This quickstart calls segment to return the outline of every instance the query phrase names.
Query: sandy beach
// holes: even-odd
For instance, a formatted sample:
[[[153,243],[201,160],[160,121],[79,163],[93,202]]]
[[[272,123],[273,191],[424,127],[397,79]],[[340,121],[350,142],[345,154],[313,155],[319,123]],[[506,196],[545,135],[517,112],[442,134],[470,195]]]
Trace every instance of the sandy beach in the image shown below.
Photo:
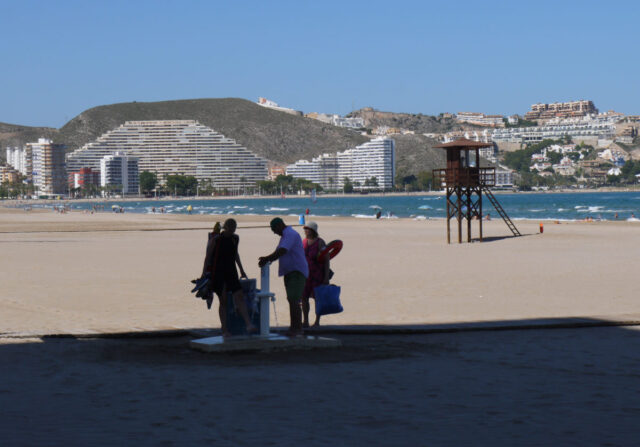
[[[635,276],[640,238],[639,225],[633,222],[609,222],[546,224],[544,234],[539,233],[538,222],[517,222],[523,237],[513,238],[501,220],[485,222],[485,243],[446,244],[444,221],[440,220],[417,221],[409,219],[380,220],[318,217],[320,237],[344,240],[344,248],[331,264],[336,273],[333,282],[341,286],[345,313],[324,318],[322,323],[334,325],[373,324],[389,325],[508,320],[556,317],[615,317],[640,313]],[[189,293],[190,280],[200,275],[208,227],[213,224],[211,216],[57,213],[3,209],[0,215],[0,267],[2,323],[0,334],[58,334],[217,327],[217,317]],[[249,277],[259,277],[257,258],[274,250],[278,239],[268,228],[268,216],[239,216],[240,255]],[[277,322],[281,325],[289,323],[283,285],[274,265],[270,280],[276,295]]]
[[[190,280],[200,273],[210,216],[58,213],[0,208],[0,310],[2,317],[0,325],[0,444],[5,445],[252,445],[618,445],[634,445],[638,438],[640,341],[636,326],[574,328],[584,322],[638,321],[640,313],[635,277],[640,225],[632,222],[546,223],[542,235],[536,222],[516,222],[524,237],[513,238],[502,221],[485,222],[485,243],[447,244],[443,220],[316,218],[322,238],[344,240],[345,247],[333,263],[334,283],[341,285],[344,313],[323,318],[324,332],[341,339],[344,347],[331,350],[209,355],[188,349],[188,334],[167,337],[163,330],[186,329],[198,331],[218,328],[217,316],[189,293]],[[258,277],[257,257],[271,252],[278,241],[263,216],[238,217],[241,256],[249,277]],[[568,328],[430,333],[430,327],[522,325],[562,318]],[[283,286],[273,267],[271,277],[279,326],[289,324]],[[366,334],[348,330],[373,324],[378,329]],[[100,334],[120,332],[146,335],[103,338]],[[423,328],[414,334],[393,333],[394,328]]]

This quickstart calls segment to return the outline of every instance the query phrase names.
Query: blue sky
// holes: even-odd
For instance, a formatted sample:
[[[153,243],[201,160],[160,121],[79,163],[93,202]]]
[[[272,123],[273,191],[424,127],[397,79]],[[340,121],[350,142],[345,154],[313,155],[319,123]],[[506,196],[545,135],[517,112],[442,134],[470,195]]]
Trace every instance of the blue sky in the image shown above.
[[[0,1],[0,122],[26,125],[59,127],[87,108],[112,103],[196,98],[239,97],[255,101],[260,95],[297,110],[344,114],[355,108],[369,106],[388,111],[431,114],[443,112],[475,111],[493,114],[525,113],[532,103],[592,99],[602,112],[610,109],[629,114],[640,114],[640,2],[552,1],[521,2],[513,1],[321,1],[88,1]]]

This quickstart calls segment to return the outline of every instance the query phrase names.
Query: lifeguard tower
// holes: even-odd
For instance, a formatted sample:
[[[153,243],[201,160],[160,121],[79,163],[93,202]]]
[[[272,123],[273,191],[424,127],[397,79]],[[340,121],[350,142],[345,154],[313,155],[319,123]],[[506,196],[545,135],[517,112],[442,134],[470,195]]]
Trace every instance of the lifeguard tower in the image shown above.
[[[446,189],[446,202],[447,242],[451,244],[450,225],[451,218],[456,218],[458,225],[458,242],[462,243],[462,230],[463,220],[466,219],[467,233],[467,242],[471,242],[471,222],[475,217],[479,223],[479,241],[483,240],[482,226],[483,222],[483,208],[482,199],[483,191],[514,236],[520,236],[520,233],[492,193],[489,188],[495,186],[495,167],[480,168],[479,148],[491,147],[491,143],[477,142],[462,138],[455,141],[433,147],[447,150],[447,168],[433,170],[434,185],[438,185]]]

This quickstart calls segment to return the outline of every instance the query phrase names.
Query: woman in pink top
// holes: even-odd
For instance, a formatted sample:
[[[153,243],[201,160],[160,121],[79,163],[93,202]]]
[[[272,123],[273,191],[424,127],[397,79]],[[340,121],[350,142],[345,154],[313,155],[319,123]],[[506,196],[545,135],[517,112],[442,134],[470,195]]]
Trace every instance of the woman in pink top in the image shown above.
[[[328,255],[323,262],[318,262],[318,255],[326,246],[325,242],[318,234],[318,225],[314,222],[308,222],[303,228],[306,236],[303,242],[303,246],[309,269],[309,274],[306,281],[302,297],[303,323],[303,327],[309,327],[309,309],[310,311],[309,298],[311,297],[315,299],[314,288],[323,284],[329,284],[330,261]],[[317,315],[313,327],[319,326],[320,316]]]

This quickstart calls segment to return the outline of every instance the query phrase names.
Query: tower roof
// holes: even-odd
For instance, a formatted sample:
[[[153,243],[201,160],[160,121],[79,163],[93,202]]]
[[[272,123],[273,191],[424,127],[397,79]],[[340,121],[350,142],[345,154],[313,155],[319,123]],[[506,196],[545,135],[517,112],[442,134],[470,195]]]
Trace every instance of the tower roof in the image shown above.
[[[439,145],[433,146],[434,148],[438,148],[460,150],[464,150],[480,148],[490,147],[494,144],[488,143],[479,142],[471,140],[464,138],[459,139],[448,143],[446,143]]]

